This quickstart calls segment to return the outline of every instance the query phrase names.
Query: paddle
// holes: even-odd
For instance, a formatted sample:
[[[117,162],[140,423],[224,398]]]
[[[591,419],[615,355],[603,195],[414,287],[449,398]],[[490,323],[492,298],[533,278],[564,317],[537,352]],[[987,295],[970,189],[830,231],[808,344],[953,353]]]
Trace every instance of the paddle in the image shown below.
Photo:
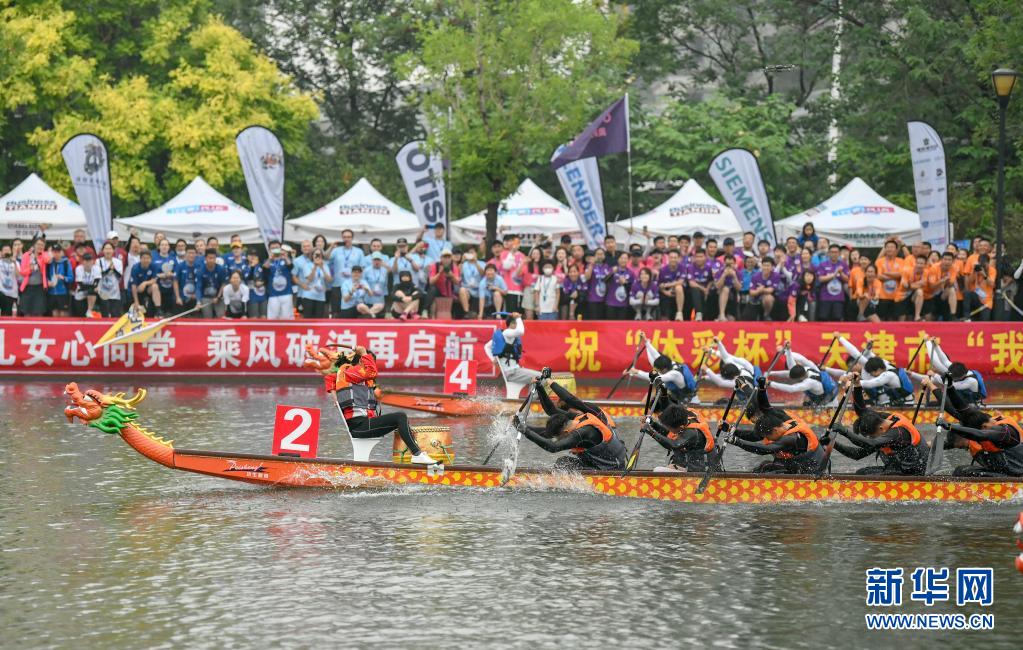
[[[728,415],[736,394],[738,386],[738,381],[731,395],[715,435],[715,444],[714,451],[716,455],[712,458],[708,456],[704,475],[695,493],[701,494],[707,489],[712,473],[712,468],[716,465],[723,465],[723,455],[726,444],[723,434],[724,427],[727,423]],[[750,395],[746,400],[735,424],[739,423],[748,410],[752,401],[756,396],[757,390],[755,386]],[[778,350],[764,375],[769,376],[774,367],[783,354],[783,350]]]
[[[659,378],[655,378],[651,383],[647,393],[643,418],[648,417],[653,406],[660,398],[664,387],[659,382]],[[622,478],[626,477],[637,462],[641,446],[646,434],[641,426],[639,436],[629,457]],[[654,388],[654,383],[658,384],[656,391]]]
[[[513,477],[516,470],[522,433],[519,429],[514,439],[511,457],[505,459],[502,471],[501,487],[505,486]],[[530,413],[530,409],[535,393],[535,389],[531,385],[524,409],[524,415],[521,424],[524,425]]]
[[[520,415],[530,407],[533,395],[533,386],[530,384],[530,390],[522,404],[514,415]],[[487,465],[493,455],[505,441],[502,436],[502,439],[498,441],[484,459],[482,465]],[[511,420],[508,427],[506,429],[505,434],[506,436],[511,426]]]
[[[817,364],[818,368],[821,372],[824,372],[824,365],[827,359],[829,354],[837,340],[837,337],[833,336],[831,342],[827,348],[821,359],[821,361]]]
[[[824,474],[825,470],[829,468],[830,458],[835,447],[838,437],[838,433],[834,431],[835,424],[839,422],[847,404],[849,394],[853,389],[851,381],[850,381],[836,409],[828,426],[825,430],[825,435],[829,435],[829,440],[817,469],[814,475],[814,479],[820,479]]]
[[[925,399],[929,391],[929,389],[922,387],[921,393],[918,399],[911,419],[911,423],[915,425],[923,402]]]
[[[936,425],[936,434],[931,446],[925,471],[925,475],[929,475],[933,474],[940,469],[943,461],[944,444],[948,429],[947,425],[944,420],[944,416],[947,396],[950,387],[946,382],[943,387],[941,403],[939,409]]]
[[[614,394],[620,386],[623,381],[628,380],[627,385],[631,384],[632,374],[631,372],[634,368],[645,346],[644,344],[645,338],[640,338],[632,361],[622,375],[613,386],[605,399],[611,399]]]
[[[708,352],[707,348],[704,348],[696,371],[696,381],[694,387],[693,394],[685,403],[687,406],[693,398],[697,396],[700,384],[704,378],[701,373],[708,356]]]

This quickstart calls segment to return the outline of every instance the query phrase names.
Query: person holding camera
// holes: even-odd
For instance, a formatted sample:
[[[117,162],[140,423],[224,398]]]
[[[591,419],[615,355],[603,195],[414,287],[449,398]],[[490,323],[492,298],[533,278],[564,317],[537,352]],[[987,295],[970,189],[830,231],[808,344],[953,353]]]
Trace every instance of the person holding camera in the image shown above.
[[[18,299],[21,277],[19,265],[14,259],[12,247],[5,244],[0,251],[0,316],[13,316]],[[90,257],[90,268],[91,266],[91,255]]]
[[[458,292],[460,304],[464,318],[471,318],[479,311],[480,303],[480,286],[485,270],[485,264],[477,258],[476,249],[470,248],[463,254],[463,261],[460,266],[460,286]]]
[[[302,314],[304,319],[324,318],[326,314],[326,293],[333,280],[329,267],[325,264],[323,252],[317,249],[313,250],[311,242],[303,240],[302,244],[303,256],[311,261],[300,265],[296,263],[294,269],[294,279],[300,290],[299,297],[302,303]]]
[[[503,279],[497,272],[497,267],[493,264],[487,264],[484,270],[484,275],[480,285],[477,318],[482,320],[486,316],[503,310],[508,289]]]
[[[984,321],[990,320],[993,306],[996,270],[985,252],[978,256],[965,280],[963,311],[963,320],[969,322],[973,320]]]
[[[269,257],[262,263],[268,288],[267,311],[266,315],[268,319],[292,320],[294,317],[292,265],[288,255],[280,241],[274,240],[269,242]]]
[[[452,258],[452,252],[446,248],[441,254],[439,261],[430,265],[429,275],[429,289],[428,293],[431,303],[438,297],[454,298],[460,279],[460,273]]]

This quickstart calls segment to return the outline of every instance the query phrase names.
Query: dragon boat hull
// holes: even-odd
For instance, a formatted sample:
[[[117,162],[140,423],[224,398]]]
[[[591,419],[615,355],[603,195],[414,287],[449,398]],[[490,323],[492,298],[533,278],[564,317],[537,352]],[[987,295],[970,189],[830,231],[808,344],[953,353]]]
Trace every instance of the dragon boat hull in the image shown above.
[[[514,412],[522,403],[515,400],[482,398],[434,393],[395,391],[384,391],[380,398],[381,403],[394,407],[446,416],[480,416]],[[643,415],[644,404],[638,401],[618,400],[593,400],[600,407],[612,417],[639,417]],[[824,426],[830,422],[833,409],[816,409],[808,407],[779,405],[792,415],[801,418],[809,423]],[[719,405],[702,404],[688,406],[708,421],[718,421],[723,414],[724,407]],[[986,409],[997,411],[1008,417],[1023,419],[1023,404],[991,405]],[[939,409],[932,407],[923,407],[916,421],[919,425],[936,423]],[[912,418],[913,406],[885,409]],[[845,424],[851,424],[856,415],[849,408],[843,416]],[[540,404],[533,404],[533,412],[541,412]]]
[[[809,476],[769,476],[745,474],[723,474],[713,477],[704,493],[697,494],[700,474],[662,473],[637,471],[622,479],[620,473],[591,472],[567,473],[521,468],[503,489],[550,490],[691,503],[726,504],[760,504],[794,502],[928,501],[947,502],[997,502],[1023,498],[1023,480],[938,477],[922,479],[842,475],[820,480]],[[169,468],[265,486],[348,489],[392,488],[396,486],[426,486],[501,489],[501,468],[479,466],[436,466],[431,468],[382,462],[360,462],[337,459],[307,459],[262,455],[174,449],[171,443],[130,423],[120,429],[120,436],[140,454]]]

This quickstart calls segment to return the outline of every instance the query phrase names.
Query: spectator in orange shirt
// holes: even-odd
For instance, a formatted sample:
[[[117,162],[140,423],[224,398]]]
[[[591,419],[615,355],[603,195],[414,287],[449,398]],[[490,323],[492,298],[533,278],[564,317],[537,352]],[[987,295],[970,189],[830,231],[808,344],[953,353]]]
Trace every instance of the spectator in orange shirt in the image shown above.
[[[882,284],[877,275],[876,267],[867,260],[867,264],[863,271],[863,279],[854,290],[853,299],[857,302],[858,313],[857,321],[881,322],[878,313],[878,309],[882,292]]]
[[[922,311],[924,303],[924,289],[926,281],[925,273],[926,269],[926,257],[922,254],[911,258],[915,264],[904,272],[902,281],[907,290],[908,296],[904,301],[907,309],[905,316],[909,316],[909,309],[912,309],[914,320],[916,322],[922,321]]]
[[[941,257],[940,262],[932,265],[926,271],[924,290],[925,306],[925,316],[927,320],[954,320],[959,305],[955,256],[950,252],[946,252]]]
[[[899,248],[897,243],[893,238],[885,242],[882,255],[877,262],[876,271],[882,287],[877,308],[877,314],[880,319],[887,321],[893,321],[904,317],[900,303],[904,299],[903,282],[903,261],[897,256]]]
[[[989,259],[993,258],[991,241],[984,237],[979,237],[974,239],[974,253],[966,258],[966,269],[968,273],[972,273],[975,265],[979,263],[980,256],[985,256]]]
[[[964,320],[968,322],[972,320],[986,321],[990,320],[993,303],[995,280],[995,268],[985,253],[977,257],[977,262],[971,269],[965,280],[963,311]]]

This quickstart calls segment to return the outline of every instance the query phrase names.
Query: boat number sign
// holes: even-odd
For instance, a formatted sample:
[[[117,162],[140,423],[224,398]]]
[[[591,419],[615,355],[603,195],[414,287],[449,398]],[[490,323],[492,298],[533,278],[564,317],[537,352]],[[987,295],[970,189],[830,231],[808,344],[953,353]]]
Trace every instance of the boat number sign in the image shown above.
[[[477,361],[470,359],[446,359],[444,374],[445,378],[444,389],[444,394],[462,394],[475,395],[477,391]]]
[[[277,405],[274,425],[272,454],[312,458],[317,456],[320,417],[320,410],[316,408],[284,405]]]

